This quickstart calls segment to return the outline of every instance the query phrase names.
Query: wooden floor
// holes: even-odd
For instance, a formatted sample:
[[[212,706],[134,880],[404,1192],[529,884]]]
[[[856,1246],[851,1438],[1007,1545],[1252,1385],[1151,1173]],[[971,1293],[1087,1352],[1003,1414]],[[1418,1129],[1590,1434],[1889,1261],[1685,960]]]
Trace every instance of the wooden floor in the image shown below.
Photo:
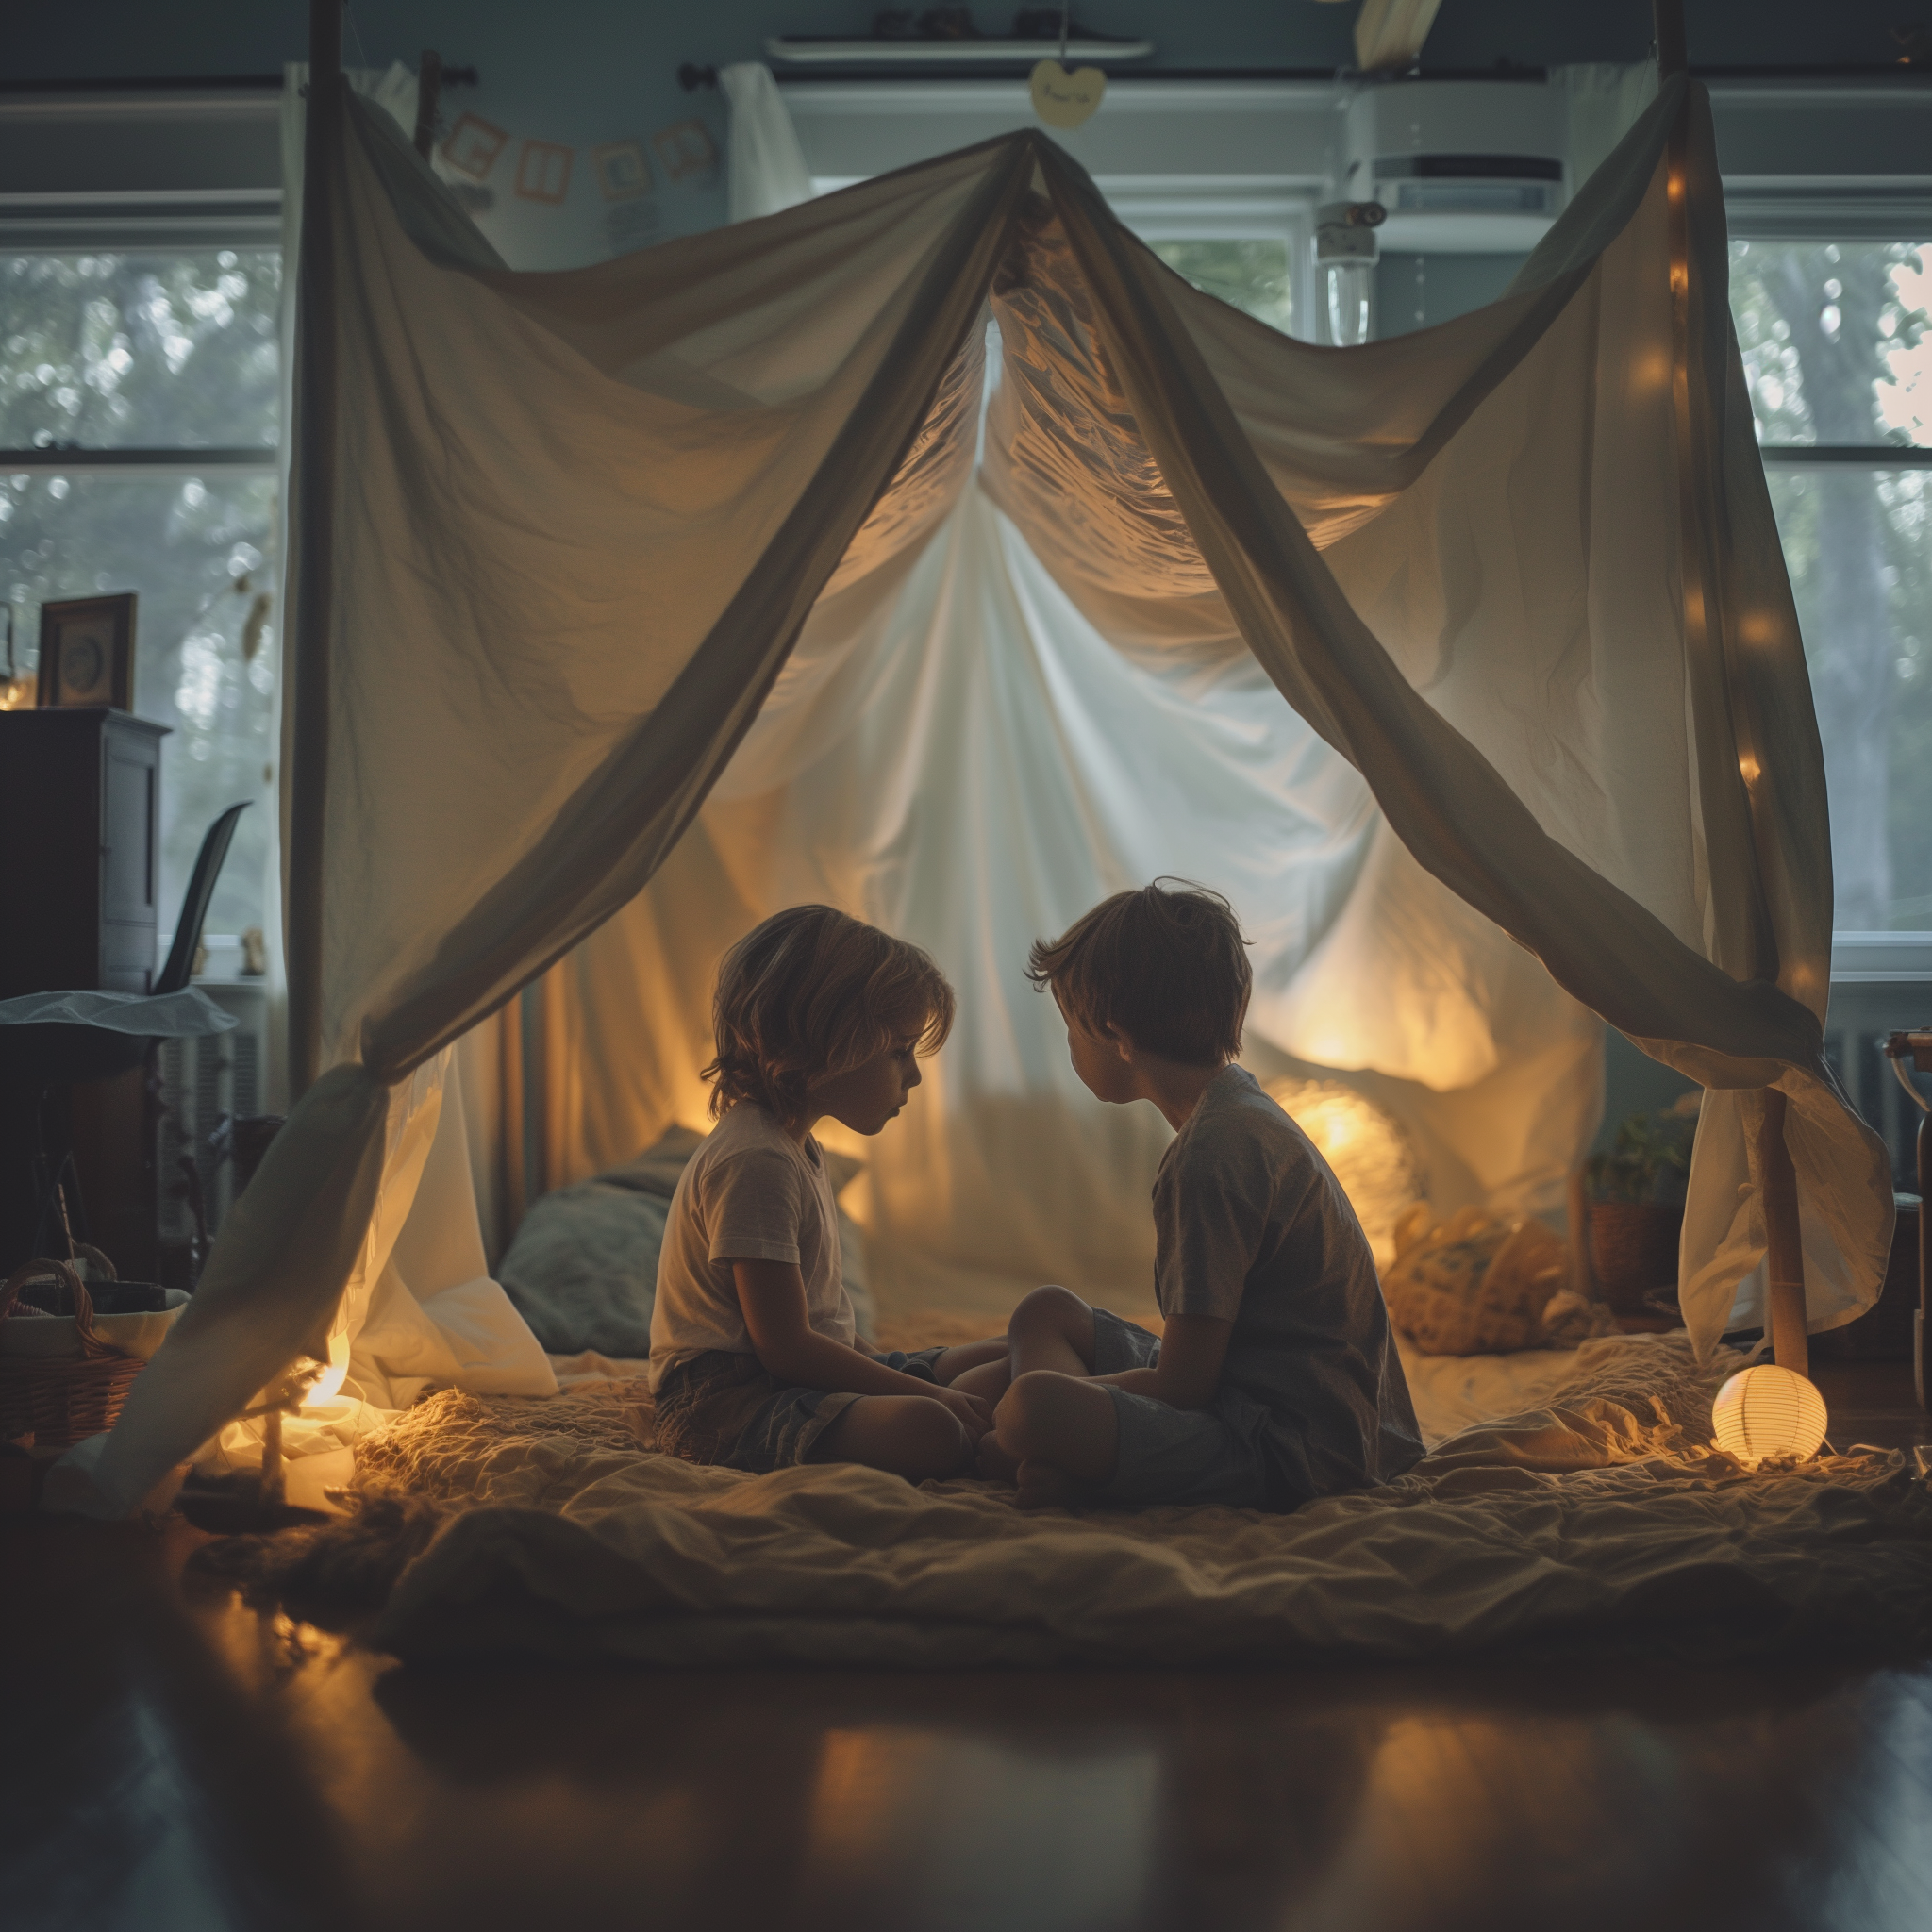
[[[1707,1665],[1482,1664],[1265,1673],[875,1674],[406,1671],[317,1631],[183,1586],[180,1566],[200,1538],[176,1518],[159,1529],[18,1518],[0,1525],[0,1924],[9,1932],[305,1932],[305,1928],[771,1927],[782,1932],[1113,1932],[1146,1927],[1403,1932],[1750,1927],[1756,1932],[1925,1932],[1932,1924],[1932,1665],[1809,1660]],[[1824,1371],[1838,1440],[1904,1443],[1932,1437],[1897,1371]]]

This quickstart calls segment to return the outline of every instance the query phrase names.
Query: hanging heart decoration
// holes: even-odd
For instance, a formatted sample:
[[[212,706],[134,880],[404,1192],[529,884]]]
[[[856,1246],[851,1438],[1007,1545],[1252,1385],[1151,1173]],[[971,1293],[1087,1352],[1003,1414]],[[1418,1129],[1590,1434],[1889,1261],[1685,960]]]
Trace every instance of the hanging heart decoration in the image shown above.
[[[1031,98],[1036,114],[1048,125],[1069,129],[1080,125],[1098,111],[1108,80],[1103,71],[1086,66],[1069,74],[1058,58],[1046,58],[1036,63],[1031,75]]]

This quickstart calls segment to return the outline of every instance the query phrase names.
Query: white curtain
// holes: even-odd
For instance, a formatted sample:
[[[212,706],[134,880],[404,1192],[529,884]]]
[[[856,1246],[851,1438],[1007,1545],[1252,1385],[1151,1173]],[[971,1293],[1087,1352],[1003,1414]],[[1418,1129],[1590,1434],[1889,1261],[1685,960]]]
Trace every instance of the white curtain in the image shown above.
[[[56,1495],[75,1507],[122,1509],[382,1277],[436,1142],[424,1124],[442,1049],[664,877],[704,876],[702,841],[736,813],[744,906],[817,869],[849,904],[891,909],[996,986],[1021,936],[1051,929],[1164,841],[1206,859],[1195,791],[1227,828],[1218,866],[1264,936],[1264,1025],[1304,1045],[1341,1016],[1357,1064],[1429,1065],[1443,996],[1458,1014],[1447,1082],[1517,1064],[1508,1029],[1537,1006],[1465,925],[1471,970],[1421,974],[1437,942],[1419,871],[1541,959],[1567,992],[1712,1089],[1692,1176],[1684,1303],[1694,1336],[1714,1337],[1763,1245],[1749,1134],[1773,1081],[1789,1096],[1814,1327],[1848,1319],[1875,1294],[1891,1213],[1885,1150],[1842,1104],[1821,1056],[1831,914],[1823,773],[1799,641],[1727,318],[1721,198],[1703,90],[1675,81],[1585,189],[1502,302],[1418,336],[1345,351],[1297,344],[1188,289],[1120,228],[1078,170],[1039,136],[1016,135],[774,215],[565,275],[507,273],[392,128],[337,87],[314,99],[297,474],[290,966],[299,1049],[322,1069],[223,1231],[202,1289],[93,1464],[70,1463]],[[958,1086],[1020,1093],[1033,1124],[1003,1141],[991,1120],[948,1148],[949,1213],[1104,1249],[1089,1144],[1057,1145],[1053,1068],[1017,995],[969,1022]],[[1316,835],[1291,824],[1301,728],[1252,677],[1244,648],[1297,718],[1358,773],[1392,835],[1354,857],[1331,797]],[[1110,716],[1168,713],[1154,764],[1121,756]],[[1002,380],[981,418],[984,304],[1003,339]],[[956,1109],[912,1111],[915,1155]],[[1043,738],[1081,734],[1074,754],[1036,765]],[[1146,682],[1094,671],[1096,639]],[[1267,841],[1241,815],[1244,784],[1274,824]],[[1322,892],[1360,865],[1344,912]],[[1545,1050],[1574,1050],[1558,1003]],[[703,993],[677,985],[687,1027]]]
[[[728,65],[719,70],[718,79],[730,109],[727,146],[727,219],[734,222],[777,213],[810,199],[815,192],[792,123],[768,66],[756,62]]]
[[[1548,81],[1563,96],[1566,107],[1569,178],[1573,191],[1591,177],[1655,98],[1657,91],[1657,70],[1654,61],[1631,63],[1580,63],[1550,68]]]

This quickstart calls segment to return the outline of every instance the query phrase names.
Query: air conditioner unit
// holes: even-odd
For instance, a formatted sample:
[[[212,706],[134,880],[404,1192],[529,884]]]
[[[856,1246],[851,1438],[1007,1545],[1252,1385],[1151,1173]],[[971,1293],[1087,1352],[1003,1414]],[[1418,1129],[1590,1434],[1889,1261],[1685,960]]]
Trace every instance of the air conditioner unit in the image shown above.
[[[180,1162],[186,1155],[197,1174],[208,1233],[215,1233],[235,1194],[232,1165],[219,1155],[211,1141],[224,1117],[259,1115],[264,1106],[268,1014],[266,984],[259,980],[225,981],[197,978],[193,984],[239,1022],[229,1033],[163,1041],[160,1050],[161,1116],[159,1129],[160,1238],[163,1248],[185,1249],[194,1232],[193,1214]]]
[[[1340,193],[1346,202],[1379,204],[1387,212],[1377,237],[1381,249],[1414,253],[1524,254],[1539,242],[1566,201],[1567,119],[1562,95],[1541,83],[1417,79],[1365,87],[1347,107]]]

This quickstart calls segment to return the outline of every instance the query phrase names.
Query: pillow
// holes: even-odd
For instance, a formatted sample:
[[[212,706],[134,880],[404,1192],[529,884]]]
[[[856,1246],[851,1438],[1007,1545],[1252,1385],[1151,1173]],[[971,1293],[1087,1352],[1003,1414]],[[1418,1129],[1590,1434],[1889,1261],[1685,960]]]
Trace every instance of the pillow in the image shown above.
[[[635,1158],[591,1180],[555,1191],[531,1205],[497,1271],[497,1278],[546,1352],[567,1355],[590,1350],[619,1358],[646,1357],[659,1254],[676,1179],[705,1136],[675,1124]],[[862,1334],[870,1334],[874,1319],[861,1231],[841,1208],[838,1217],[843,1277]],[[834,1188],[842,1190],[863,1166],[844,1155],[827,1155]]]
[[[1552,1337],[1546,1323],[1560,1323],[1574,1311],[1557,1306],[1566,1272],[1566,1254],[1559,1238],[1539,1219],[1507,1224],[1471,1205],[1438,1226],[1427,1204],[1418,1204],[1402,1216],[1395,1226],[1396,1258],[1381,1278],[1391,1322],[1424,1354],[1437,1356],[1499,1355],[1549,1345]]]

